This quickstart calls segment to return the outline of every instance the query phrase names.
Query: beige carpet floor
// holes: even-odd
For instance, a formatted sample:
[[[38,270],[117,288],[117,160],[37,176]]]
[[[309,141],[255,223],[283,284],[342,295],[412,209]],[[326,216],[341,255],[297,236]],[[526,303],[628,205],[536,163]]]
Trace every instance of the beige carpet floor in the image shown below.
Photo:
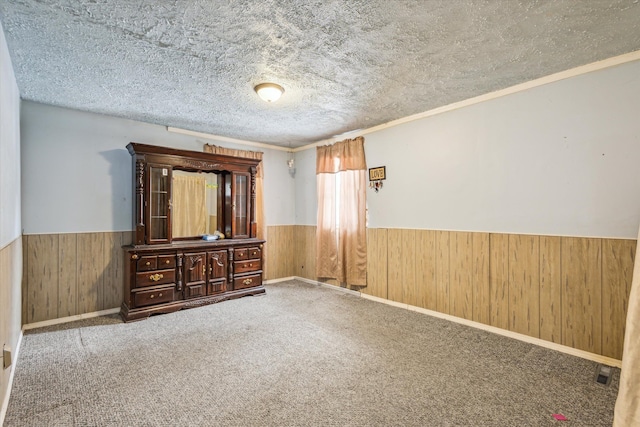
[[[297,281],[268,285],[266,294],[150,318],[144,321],[125,324],[116,316],[98,318],[26,332],[20,350],[5,426],[560,426],[611,426],[620,371],[616,369],[610,387],[594,382],[595,363],[458,324],[359,298],[353,295]],[[562,413],[570,420],[563,424],[552,417],[554,413]]]

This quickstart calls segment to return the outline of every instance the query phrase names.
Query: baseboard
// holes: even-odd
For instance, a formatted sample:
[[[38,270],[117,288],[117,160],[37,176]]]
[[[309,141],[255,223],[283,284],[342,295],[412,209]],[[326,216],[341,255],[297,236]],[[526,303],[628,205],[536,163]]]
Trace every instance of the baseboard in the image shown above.
[[[60,318],[26,324],[21,327],[23,331],[55,325],[76,321],[85,319],[114,314],[120,313],[120,308],[113,308],[111,309],[103,310],[94,312]]]
[[[23,332],[20,330],[19,336],[14,355],[12,356],[13,360],[10,370],[8,385],[5,396],[3,400],[2,405],[0,409],[0,426],[4,426],[4,421],[8,407],[8,405],[10,398],[14,376],[22,341],[23,336]]]
[[[356,291],[336,286],[305,278],[296,276],[283,279],[278,279],[270,281],[272,284],[280,281],[296,279],[310,284],[319,285],[330,289],[355,295],[373,301],[435,317],[511,338],[560,352],[614,367],[621,368],[622,361],[582,350],[514,332],[481,323],[434,311],[369,295]]]
[[[289,276],[291,277],[287,277],[274,279],[267,280],[262,283],[266,284],[271,284],[298,279],[298,278],[294,276]]]
[[[361,293],[359,291],[355,291],[350,289],[337,286],[310,279],[295,276],[294,279],[302,281],[307,283],[316,285],[324,287],[338,291],[354,295],[355,296],[361,296]]]

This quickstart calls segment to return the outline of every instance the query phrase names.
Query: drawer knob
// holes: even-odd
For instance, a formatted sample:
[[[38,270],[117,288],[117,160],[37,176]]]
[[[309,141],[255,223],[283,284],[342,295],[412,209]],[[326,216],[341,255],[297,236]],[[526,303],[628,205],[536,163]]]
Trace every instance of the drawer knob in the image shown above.
[[[252,264],[250,262],[249,267],[252,267]]]
[[[169,264],[170,262],[170,260],[166,260],[166,264]]]
[[[138,255],[137,254],[133,254],[131,257],[131,259],[136,260],[138,259]]]
[[[157,296],[162,297],[162,293],[158,293],[160,294]]]
[[[146,262],[146,266],[149,266],[150,264],[150,262]]]
[[[151,294],[150,297],[150,299],[153,299],[154,298],[154,294]]]
[[[248,285],[252,283],[252,279],[245,279],[243,282],[244,285]]]
[[[163,275],[161,274],[154,274],[149,277],[151,281],[158,281],[163,278]]]

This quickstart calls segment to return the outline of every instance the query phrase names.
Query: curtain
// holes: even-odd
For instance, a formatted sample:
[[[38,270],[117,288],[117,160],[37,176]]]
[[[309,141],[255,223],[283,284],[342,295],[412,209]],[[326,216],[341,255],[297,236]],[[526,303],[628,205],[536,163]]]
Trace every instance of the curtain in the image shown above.
[[[172,236],[177,237],[198,236],[206,233],[207,226],[206,193],[206,178],[203,176],[195,176],[173,175],[172,196],[173,203],[172,216]]]
[[[632,283],[628,305],[621,373],[618,396],[616,402],[613,427],[640,426],[640,251],[640,231],[639,231]]]
[[[366,245],[366,166],[363,137],[342,141],[330,146],[317,147],[317,162],[316,166],[318,207],[317,216],[317,248],[316,275],[321,278],[335,279],[342,284],[361,286],[366,286],[366,266],[367,262]]]
[[[227,155],[231,156],[248,158],[260,160],[256,170],[256,204],[255,208],[256,212],[256,216],[255,220],[257,224],[257,238],[264,239],[266,234],[265,232],[264,211],[263,182],[263,165],[262,161],[263,157],[263,152],[233,149],[229,148],[221,147],[209,144],[204,144],[204,152],[215,154]]]

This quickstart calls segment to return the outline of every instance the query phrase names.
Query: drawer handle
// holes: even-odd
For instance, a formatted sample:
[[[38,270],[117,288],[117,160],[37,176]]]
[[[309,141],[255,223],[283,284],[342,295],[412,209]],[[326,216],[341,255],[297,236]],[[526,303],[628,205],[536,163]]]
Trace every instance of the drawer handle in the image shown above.
[[[157,296],[162,297],[162,293],[158,293],[160,294]]]
[[[131,259],[136,260],[138,259],[138,255],[137,254],[133,254],[131,257]]]
[[[249,263],[249,267],[252,267],[252,265],[253,264]]]
[[[150,297],[150,299],[153,299],[154,298],[154,294],[151,294]]]
[[[170,262],[170,260],[166,260],[166,264],[169,264]]]
[[[253,256],[257,255],[257,251],[253,251],[255,252],[252,252],[252,256]]]
[[[163,274],[154,274],[149,277],[151,281],[156,281],[156,282],[163,278]]]
[[[146,266],[149,266],[150,264],[150,262],[146,262]]]
[[[252,283],[252,279],[245,279],[243,282],[244,285],[248,285]]]

